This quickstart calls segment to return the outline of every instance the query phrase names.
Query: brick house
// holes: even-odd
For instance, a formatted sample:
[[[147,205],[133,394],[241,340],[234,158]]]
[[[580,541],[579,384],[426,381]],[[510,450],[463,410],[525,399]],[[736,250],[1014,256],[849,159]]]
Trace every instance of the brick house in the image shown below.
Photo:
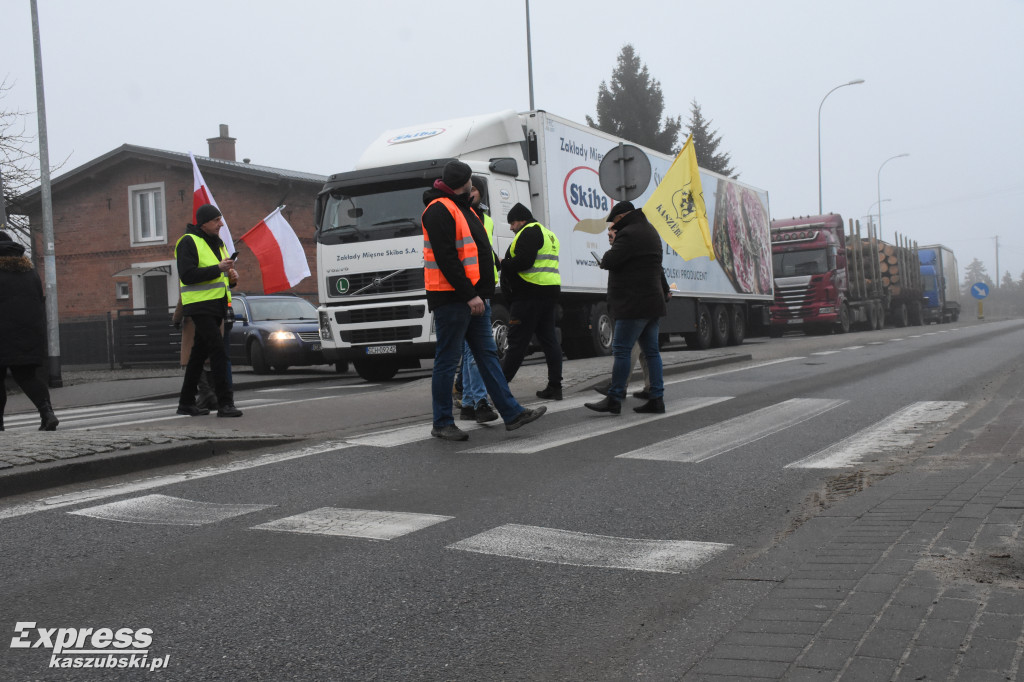
[[[59,320],[64,323],[117,315],[133,310],[172,311],[178,299],[178,281],[173,247],[192,220],[193,174],[188,153],[159,150],[126,144],[52,180],[53,229]],[[239,291],[264,293],[257,259],[238,238],[280,205],[287,205],[283,213],[304,245],[311,272],[315,272],[314,199],[326,180],[325,176],[256,165],[235,159],[235,139],[228,136],[228,127],[221,124],[219,137],[209,139],[209,157],[196,156],[196,161],[231,230],[239,256]],[[45,277],[41,241],[41,190],[37,188],[19,198],[19,212],[29,216],[34,241],[32,250],[41,279]],[[291,291],[316,302],[316,281],[311,275]]]

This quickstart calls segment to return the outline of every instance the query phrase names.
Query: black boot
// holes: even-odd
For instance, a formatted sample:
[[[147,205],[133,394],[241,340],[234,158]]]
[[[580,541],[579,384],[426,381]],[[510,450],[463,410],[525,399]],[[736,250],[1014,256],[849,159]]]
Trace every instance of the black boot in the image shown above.
[[[198,385],[198,390],[199,396],[195,404],[200,408],[215,410],[219,407],[218,401],[215,393],[212,388],[208,372],[205,370],[201,373]]]
[[[620,401],[614,398],[606,396],[602,401],[595,403],[585,403],[585,407],[594,411],[609,413],[617,415],[621,413],[621,405]]]
[[[661,414],[665,413],[665,407],[663,398],[650,398],[644,405],[633,408],[634,412],[639,413],[648,413]]]
[[[59,421],[53,411],[49,401],[44,401],[38,408],[41,419],[40,431],[53,431],[57,428]]]

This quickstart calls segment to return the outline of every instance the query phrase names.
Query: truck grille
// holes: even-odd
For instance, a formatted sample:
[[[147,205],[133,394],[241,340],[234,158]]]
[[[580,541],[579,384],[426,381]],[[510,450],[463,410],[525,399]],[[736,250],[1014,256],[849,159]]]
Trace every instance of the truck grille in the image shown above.
[[[336,321],[340,324],[357,324],[399,320],[421,320],[425,312],[424,305],[406,306],[394,306],[375,308],[363,308],[355,310],[347,310],[336,313]]]
[[[394,271],[384,271],[328,277],[328,289],[332,297],[351,296],[365,288],[359,295],[364,296],[405,292],[425,289],[423,270],[421,267],[398,272]],[[394,275],[387,279],[388,275]]]
[[[786,309],[782,311],[783,316],[794,318],[801,318],[809,316],[812,312],[807,305],[811,296],[811,287],[805,284],[785,286],[776,284],[775,289],[775,305]]]
[[[342,341],[351,344],[370,344],[386,342],[410,341],[419,337],[422,333],[422,326],[390,327],[371,329],[362,329],[344,330],[340,332]]]

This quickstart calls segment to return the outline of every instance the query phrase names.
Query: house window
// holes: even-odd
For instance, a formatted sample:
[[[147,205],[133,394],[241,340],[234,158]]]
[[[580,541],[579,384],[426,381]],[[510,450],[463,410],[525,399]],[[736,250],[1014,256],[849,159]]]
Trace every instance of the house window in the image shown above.
[[[116,298],[119,300],[124,300],[129,298],[130,294],[129,284],[126,282],[116,282]]]
[[[155,243],[166,243],[167,239],[164,197],[164,183],[154,183],[129,187],[130,209],[130,216],[133,245],[149,245]]]

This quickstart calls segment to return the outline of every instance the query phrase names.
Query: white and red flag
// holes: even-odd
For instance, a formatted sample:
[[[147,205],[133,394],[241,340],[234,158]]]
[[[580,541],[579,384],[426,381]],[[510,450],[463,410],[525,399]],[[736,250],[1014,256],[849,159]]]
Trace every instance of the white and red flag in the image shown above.
[[[309,268],[305,251],[293,229],[281,213],[283,205],[250,230],[240,237],[252,251],[259,262],[263,280],[264,293],[269,294],[289,289],[311,274]]]
[[[210,204],[220,209],[215,200],[212,194],[209,190],[203,178],[193,154],[190,151],[189,155],[192,163],[194,179],[193,212],[193,224],[195,221],[196,212],[201,205]],[[219,235],[226,248],[229,255],[235,252],[234,244],[225,218],[222,226],[219,231]]]

